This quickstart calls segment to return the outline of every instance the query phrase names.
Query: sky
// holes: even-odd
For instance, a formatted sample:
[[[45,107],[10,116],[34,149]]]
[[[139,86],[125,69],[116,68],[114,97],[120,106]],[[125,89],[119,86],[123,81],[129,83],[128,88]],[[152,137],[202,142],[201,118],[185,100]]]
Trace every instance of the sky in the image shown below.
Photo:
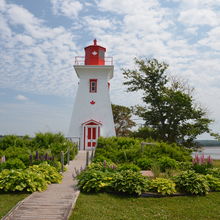
[[[33,135],[37,132],[61,132],[66,135],[68,131],[78,82],[73,66],[75,56],[84,56],[84,47],[93,43],[93,39],[97,39],[99,45],[103,46],[108,50],[106,55],[114,57],[114,77],[111,81],[111,101],[115,104],[130,106],[142,103],[140,93],[127,93],[123,81],[122,68],[134,68],[133,58],[156,58],[169,64],[169,73],[175,75],[178,79],[187,81],[189,85],[195,88],[194,96],[197,103],[206,109],[210,118],[216,120],[211,126],[213,131],[220,132],[220,43],[220,0],[112,0],[9,0],[0,0],[0,134]],[[200,138],[209,138],[206,134]]]

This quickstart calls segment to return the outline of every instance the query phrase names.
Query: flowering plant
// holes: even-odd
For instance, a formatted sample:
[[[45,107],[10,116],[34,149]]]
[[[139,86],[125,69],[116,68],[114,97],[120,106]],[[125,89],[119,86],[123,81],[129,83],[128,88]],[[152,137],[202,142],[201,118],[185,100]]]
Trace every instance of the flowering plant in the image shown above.
[[[196,154],[192,161],[193,167],[192,165],[193,170],[194,170],[198,173],[206,174],[208,168],[212,168],[213,166],[213,161],[211,157],[212,156],[208,156],[206,159],[203,153],[200,157],[198,154]]]

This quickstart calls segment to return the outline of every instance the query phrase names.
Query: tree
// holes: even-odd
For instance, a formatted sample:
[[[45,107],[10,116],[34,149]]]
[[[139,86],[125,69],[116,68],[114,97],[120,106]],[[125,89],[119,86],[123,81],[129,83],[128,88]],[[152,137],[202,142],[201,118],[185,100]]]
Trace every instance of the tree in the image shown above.
[[[125,106],[117,105],[112,104],[113,117],[114,119],[116,134],[118,136],[129,136],[130,132],[131,134],[130,128],[131,128],[137,124],[135,122],[131,120],[132,114],[132,112],[130,108]]]
[[[171,143],[175,142],[188,147],[192,147],[196,144],[194,141],[197,136],[205,132],[209,132],[209,124],[213,121],[206,117],[206,111],[201,107],[195,104],[192,95],[192,89],[174,78],[169,78],[167,73],[168,65],[155,59],[135,59],[135,63],[138,68],[134,70],[124,69],[123,72],[125,79],[124,85],[128,86],[127,92],[139,91],[140,89],[143,93],[143,102],[147,105],[143,106],[135,106],[135,114],[139,116],[145,121],[145,126],[153,129],[153,132],[157,139]]]

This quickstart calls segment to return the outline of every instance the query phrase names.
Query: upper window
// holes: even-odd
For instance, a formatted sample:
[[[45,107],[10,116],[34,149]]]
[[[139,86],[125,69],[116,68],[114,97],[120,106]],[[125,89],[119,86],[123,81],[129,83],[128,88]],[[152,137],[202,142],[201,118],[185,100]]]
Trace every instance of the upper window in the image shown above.
[[[96,93],[97,91],[97,79],[90,79],[90,93]]]

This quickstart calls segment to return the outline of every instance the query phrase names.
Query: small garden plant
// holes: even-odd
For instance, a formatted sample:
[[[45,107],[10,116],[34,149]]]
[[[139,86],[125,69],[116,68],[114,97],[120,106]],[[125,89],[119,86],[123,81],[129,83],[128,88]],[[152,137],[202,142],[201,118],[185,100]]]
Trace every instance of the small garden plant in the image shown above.
[[[190,155],[191,151],[173,144],[170,145],[162,142],[155,142],[151,144],[143,146],[140,140],[132,138],[116,137],[111,138],[100,138],[98,142],[98,146],[96,150],[94,162],[89,167],[78,176],[78,185],[82,192],[104,192],[121,193],[131,195],[140,195],[143,193],[155,193],[163,195],[171,195],[177,193],[182,193],[190,195],[205,195],[211,191],[220,191],[220,168],[213,168],[212,160],[209,156],[206,160],[203,154],[200,158],[197,154],[193,161]],[[146,177],[141,174],[140,170],[152,170],[154,175],[153,177]]]

